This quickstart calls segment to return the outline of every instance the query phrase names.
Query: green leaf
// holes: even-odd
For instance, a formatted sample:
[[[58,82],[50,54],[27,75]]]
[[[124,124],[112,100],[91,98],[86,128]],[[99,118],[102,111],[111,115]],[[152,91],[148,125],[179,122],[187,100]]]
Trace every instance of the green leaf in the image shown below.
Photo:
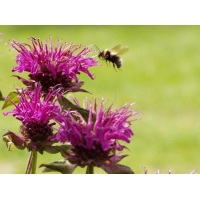
[[[75,105],[76,104],[71,103],[67,98],[63,97],[58,100],[60,104],[61,105],[62,105],[64,110],[70,109],[73,110],[77,110],[82,116],[87,123],[89,115],[89,110],[85,109]],[[96,119],[94,115],[92,115],[92,120],[94,123]]]
[[[66,160],[59,160],[61,161],[56,161],[49,164],[42,164],[38,167],[45,167],[43,171],[41,172],[52,172],[56,171],[61,173],[64,174],[72,174],[76,167],[77,166],[70,163]]]
[[[11,151],[13,146],[14,146],[13,142],[11,142],[8,136],[4,136],[3,139],[3,140],[6,144],[8,151]]]
[[[18,99],[19,93],[15,92],[17,91],[12,91],[12,93],[11,91],[5,99],[5,101],[2,107],[2,110],[9,106],[13,105],[13,103],[11,102],[18,103],[19,101],[19,97]]]
[[[5,100],[3,96],[1,90],[0,92],[0,101],[4,101]]]
[[[112,163],[106,163],[108,164],[104,163],[106,164],[101,165],[101,167],[106,173],[111,174],[134,174],[134,172],[130,169],[132,168],[123,165]]]
[[[54,154],[59,153],[63,156],[61,157],[66,157],[66,153],[65,152],[69,151],[71,149],[71,145],[69,144],[65,144],[67,145],[63,145],[57,146],[58,145],[54,146],[45,146],[44,151],[49,152],[47,153]]]
[[[3,140],[6,144],[8,151],[11,151],[13,146],[16,146],[17,148],[22,150],[23,149],[26,147],[26,142],[23,137],[21,137],[14,133],[10,131],[7,132],[7,133],[3,135]]]

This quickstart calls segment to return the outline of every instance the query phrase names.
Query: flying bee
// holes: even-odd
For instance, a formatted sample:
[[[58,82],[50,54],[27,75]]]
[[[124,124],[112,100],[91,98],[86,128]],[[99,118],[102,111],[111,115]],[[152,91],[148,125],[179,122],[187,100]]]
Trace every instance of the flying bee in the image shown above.
[[[129,49],[129,47],[128,46],[124,46],[118,45],[116,46],[110,50],[108,49],[104,49],[106,50],[100,51],[100,53],[98,55],[99,58],[105,60],[106,62],[110,62],[113,64],[114,70],[116,66],[118,69],[121,68],[123,61],[122,63],[122,58],[118,55],[121,55],[128,51]]]

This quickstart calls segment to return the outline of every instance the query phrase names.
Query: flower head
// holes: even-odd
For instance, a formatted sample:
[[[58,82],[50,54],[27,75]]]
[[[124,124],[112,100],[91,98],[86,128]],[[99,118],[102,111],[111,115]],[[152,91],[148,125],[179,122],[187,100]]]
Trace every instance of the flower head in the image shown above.
[[[54,90],[48,93],[44,99],[42,98],[41,87],[36,87],[34,93],[23,89],[20,91],[18,91],[19,95],[19,102],[15,103],[11,101],[15,106],[16,108],[4,114],[6,115],[11,114],[22,123],[19,130],[21,136],[9,131],[3,136],[9,136],[14,144],[18,147],[25,148],[26,146],[29,150],[34,149],[42,152],[44,145],[52,143],[52,138],[54,135],[54,129],[55,131],[54,124],[55,126],[57,121],[59,124],[59,118],[61,115],[61,107],[58,105],[56,105],[57,95],[59,92],[59,90]]]
[[[77,75],[82,72],[88,75],[92,79],[95,77],[89,72],[88,68],[98,65],[98,62],[92,58],[87,55],[92,52],[92,48],[84,47],[70,43],[64,42],[66,43],[61,44],[61,40],[58,40],[56,45],[54,47],[52,43],[52,38],[47,39],[44,46],[40,39],[32,38],[29,38],[31,44],[27,44],[18,42],[14,40],[11,42],[11,46],[18,52],[16,59],[18,65],[12,69],[13,72],[17,71],[21,73],[25,71],[28,72],[29,80],[16,76],[19,79],[26,85],[30,88],[34,88],[35,82],[40,83],[42,87],[42,91],[47,93],[51,87],[58,85],[67,92],[86,91],[80,88],[84,83],[78,79]]]
[[[72,146],[71,153],[67,154],[67,159],[70,163],[75,164],[82,167],[92,164],[95,166],[103,168],[105,171],[110,172],[109,166],[116,169],[116,163],[120,161],[124,156],[119,156],[118,153],[122,151],[125,147],[119,142],[122,141],[129,143],[131,138],[134,134],[131,129],[130,125],[133,119],[128,119],[138,113],[132,110],[129,104],[124,106],[117,109],[111,109],[111,105],[107,110],[104,107],[105,100],[102,100],[99,110],[95,99],[94,107],[90,101],[86,100],[86,108],[89,112],[88,120],[85,120],[79,112],[69,110],[65,112],[64,122],[57,134],[56,137],[60,142],[70,142]],[[77,105],[80,104],[76,101]]]

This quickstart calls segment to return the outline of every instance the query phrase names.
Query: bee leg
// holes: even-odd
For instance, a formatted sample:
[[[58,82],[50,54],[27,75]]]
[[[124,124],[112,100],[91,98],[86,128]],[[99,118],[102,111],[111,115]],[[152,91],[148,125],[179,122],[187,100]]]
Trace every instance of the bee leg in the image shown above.
[[[113,62],[113,67],[117,73],[117,71],[116,68],[114,63]]]
[[[121,71],[123,70],[121,68],[117,68]]]

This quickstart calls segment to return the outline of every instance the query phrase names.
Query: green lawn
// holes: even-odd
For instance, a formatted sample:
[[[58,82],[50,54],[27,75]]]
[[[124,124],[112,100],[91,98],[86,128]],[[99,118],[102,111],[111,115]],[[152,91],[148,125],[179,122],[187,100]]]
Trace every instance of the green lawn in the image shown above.
[[[84,88],[93,94],[78,93],[74,94],[81,102],[86,95],[89,98],[102,96],[108,100],[107,106],[115,101],[114,107],[121,106],[128,102],[135,102],[134,108],[140,111],[141,120],[133,123],[132,128],[135,133],[130,144],[128,145],[129,151],[125,151],[130,155],[120,163],[128,165],[132,168],[135,173],[143,173],[144,168],[148,170],[148,173],[155,174],[159,168],[162,173],[167,173],[169,167],[174,174],[188,174],[194,169],[200,173],[200,161],[199,157],[200,145],[200,125],[199,121],[200,105],[199,89],[200,81],[200,26],[99,26],[0,26],[0,30],[3,34],[3,40],[0,44],[0,62],[1,72],[0,79],[1,85],[0,89],[5,96],[14,88],[14,83],[19,84],[16,79],[11,77],[11,68],[16,65],[15,60],[16,52],[10,49],[6,42],[13,39],[23,42],[27,42],[30,36],[40,38],[44,41],[50,35],[55,43],[59,37],[64,41],[72,41],[77,44],[87,45],[96,44],[100,49],[111,48],[119,44],[129,46],[130,50],[122,56],[124,63],[121,70],[116,72],[113,67],[100,60],[102,67],[95,67],[91,70],[95,75],[95,81],[91,80],[85,75],[81,75],[80,78],[85,81]],[[10,152],[7,151],[5,143],[0,139],[0,173],[24,173],[29,155],[27,151],[21,151],[15,148]],[[1,124],[1,134],[3,135],[7,130],[18,131],[20,123],[11,116],[6,117],[2,115],[0,116]],[[51,155],[45,154],[38,157],[38,165],[62,159],[59,155]],[[75,173],[84,173],[86,169],[77,169]],[[100,169],[96,169],[95,173],[103,173]],[[42,169],[38,169],[37,172],[42,174]],[[0,102],[1,108],[3,103]]]

